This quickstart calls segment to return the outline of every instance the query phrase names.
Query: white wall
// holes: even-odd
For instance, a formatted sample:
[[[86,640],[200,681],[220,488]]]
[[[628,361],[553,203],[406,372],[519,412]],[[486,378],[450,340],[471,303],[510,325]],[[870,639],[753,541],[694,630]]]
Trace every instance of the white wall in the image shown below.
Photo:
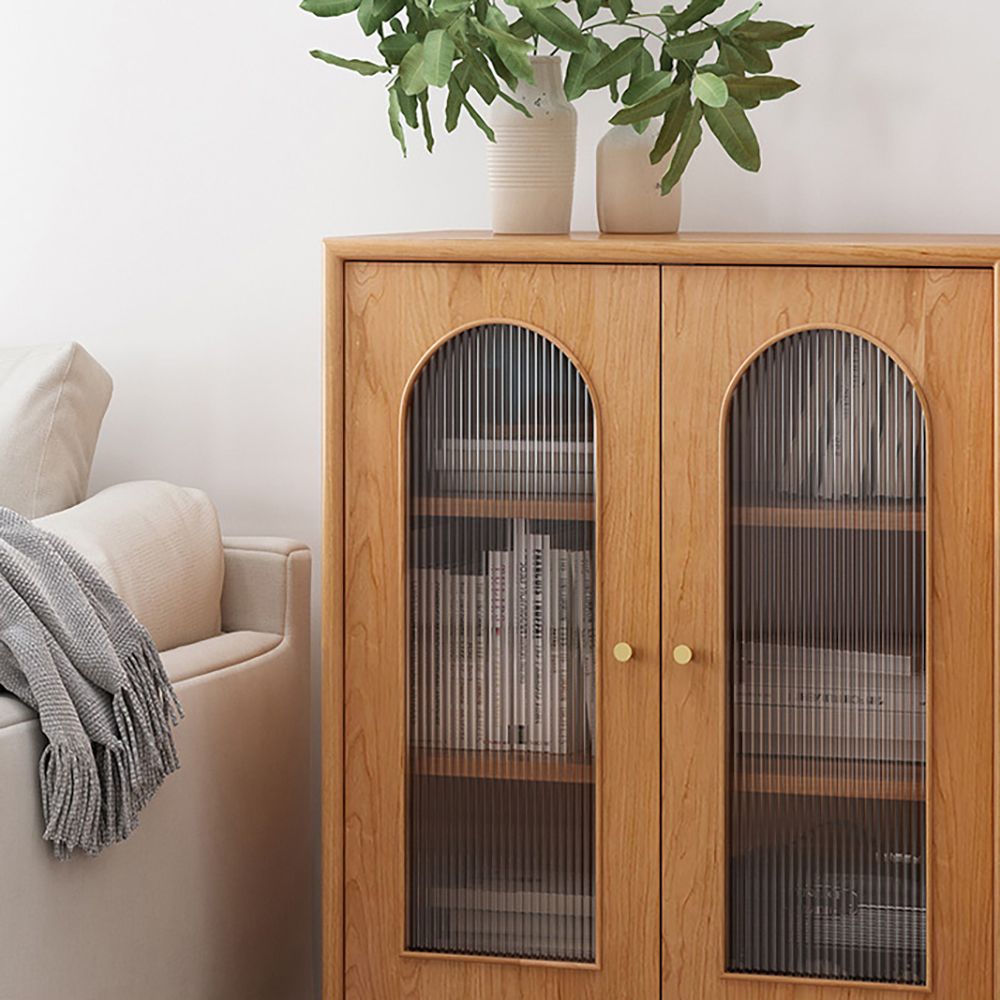
[[[203,0],[150,5],[114,0],[51,4],[5,0],[0,15],[0,345],[73,338],[82,341],[113,373],[117,386],[95,467],[94,487],[144,476],[202,486],[216,499],[226,532],[289,534],[319,547],[321,236],[362,232],[488,227],[484,140],[466,125],[428,157],[413,138],[410,159],[403,162],[387,130],[381,81],[346,74],[308,58],[311,46],[363,57],[370,49],[351,21],[318,20],[297,10],[294,0]],[[999,28],[988,0],[952,0],[946,5],[908,0],[767,0],[769,16],[817,23],[814,33],[778,54],[778,71],[799,78],[803,91],[754,113],[764,152],[765,168],[756,178],[741,172],[707,141],[686,180],[685,229],[1000,232]],[[575,225],[593,229],[593,150],[608,112],[598,97],[581,103],[580,154]]]

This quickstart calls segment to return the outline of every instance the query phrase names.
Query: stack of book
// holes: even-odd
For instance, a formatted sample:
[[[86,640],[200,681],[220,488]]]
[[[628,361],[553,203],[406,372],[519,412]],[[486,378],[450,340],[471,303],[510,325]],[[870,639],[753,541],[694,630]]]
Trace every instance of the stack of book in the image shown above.
[[[759,491],[805,500],[873,502],[879,499],[914,502],[923,498],[923,418],[920,404],[906,375],[870,345],[835,331],[822,331],[822,337],[803,350],[784,352],[763,367],[753,385],[749,419],[744,418],[742,432],[754,439],[739,446],[747,453],[757,455],[749,474]]]
[[[440,492],[450,495],[525,497],[541,496],[546,498],[593,495],[594,486],[593,442],[583,441],[493,438],[443,438],[434,451],[434,467]]]
[[[466,566],[427,566],[411,570],[410,584],[411,745],[424,748],[468,750],[516,750],[564,755],[584,752],[593,743],[595,703],[592,558],[589,550],[561,547],[550,532],[531,530],[532,522],[520,519],[512,521],[508,547],[490,549],[465,559]]]
[[[817,647],[761,642],[742,643],[739,679],[734,696],[735,727],[740,753],[792,757],[918,763],[924,762],[926,701],[924,674],[913,670],[912,657],[903,653]]]

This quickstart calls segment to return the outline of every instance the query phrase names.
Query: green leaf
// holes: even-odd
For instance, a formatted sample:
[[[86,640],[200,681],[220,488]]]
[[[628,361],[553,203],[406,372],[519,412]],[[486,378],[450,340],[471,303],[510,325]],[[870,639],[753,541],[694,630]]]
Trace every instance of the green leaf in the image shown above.
[[[648,118],[656,117],[666,112],[681,95],[687,92],[688,88],[687,83],[675,83],[662,91],[632,107],[625,108],[614,115],[610,120],[610,124],[633,124]]]
[[[646,74],[630,84],[622,96],[623,103],[628,106],[634,106],[650,98],[666,89],[670,85],[672,78],[671,73],[660,70],[656,70]]]
[[[633,8],[631,0],[609,0],[609,5],[612,13],[615,19],[618,23],[623,23],[632,11]]]
[[[412,46],[418,42],[418,35],[411,33],[397,34],[386,36],[378,45],[378,50],[390,65],[398,65]]]
[[[535,31],[523,16],[513,22],[509,28],[510,33],[521,40],[527,40],[531,38],[535,35]]]
[[[491,7],[487,13],[486,22],[482,29],[493,41],[498,58],[515,78],[532,83],[534,78],[532,65],[530,59],[531,45],[510,33],[509,26],[500,11]]]
[[[434,139],[431,121],[428,109],[428,96],[426,90],[417,97],[419,106],[420,116],[426,148],[428,152],[432,152],[434,145]]]
[[[488,105],[492,104],[500,89],[495,76],[484,55],[479,50],[471,50],[464,61],[468,74],[468,81]]]
[[[757,2],[750,8],[740,13],[723,23],[717,26],[719,32],[724,35],[727,35],[747,22],[762,6],[762,0],[757,0]]]
[[[336,66],[356,72],[364,76],[370,76],[389,71],[389,67],[375,64],[366,60],[347,59],[319,50],[311,50],[310,55],[317,59]]]
[[[690,160],[702,140],[702,129],[701,124],[702,106],[696,102],[687,112],[668,170],[661,179],[660,186],[661,194],[666,195],[673,189],[680,180]]]
[[[568,60],[564,82],[564,92],[567,98],[572,101],[580,97],[588,89],[584,81],[591,68],[610,50],[609,45],[590,35],[590,44],[585,52],[571,54]]]
[[[398,142],[405,158],[407,152],[406,148],[405,135],[400,118],[400,108],[399,99],[396,88],[392,86],[389,90],[388,105],[388,115],[391,132]]]
[[[436,14],[443,14],[463,12],[469,8],[469,0],[433,0],[433,9]]]
[[[587,89],[596,89],[608,85],[631,71],[637,52],[644,47],[641,37],[635,36],[626,39],[604,56],[590,69],[585,78],[584,82]]]
[[[789,41],[803,37],[814,25],[795,26],[779,21],[758,21],[748,23],[741,26],[736,33],[743,38],[749,41],[758,43],[769,49],[777,48]]]
[[[559,0],[511,0],[518,9],[525,13],[529,10],[537,10],[554,6]]]
[[[762,44],[746,38],[737,31],[727,37],[738,51],[741,60],[746,70],[753,73],[769,73],[773,68],[773,63],[766,47]]]
[[[725,107],[729,99],[729,91],[725,81],[712,72],[697,72],[693,79],[692,90],[695,98],[705,105],[715,108]]]
[[[500,89],[498,92],[497,96],[520,112],[526,117],[531,118],[531,114],[527,107],[510,95]]]
[[[795,80],[772,76],[757,76],[749,78],[739,77],[725,77],[730,93],[745,110],[757,107],[763,101],[777,99],[799,88],[799,84]]]
[[[401,11],[405,5],[405,0],[361,0],[358,10],[358,21],[365,35],[371,35],[384,23]]]
[[[715,28],[709,27],[678,37],[664,44],[664,49],[675,59],[691,62],[697,62],[715,42],[718,36]]]
[[[650,163],[659,163],[673,147],[692,108],[692,104],[689,97],[675,102],[665,115],[664,120],[650,153]]]
[[[427,85],[424,69],[424,47],[422,43],[417,43],[407,53],[400,64],[399,77],[403,92],[410,95],[415,95],[426,89]]]
[[[761,161],[759,143],[746,114],[734,97],[722,108],[706,107],[705,118],[710,128],[725,150],[734,161],[745,170],[755,172],[760,169]]]
[[[576,0],[577,7],[580,17],[582,23],[595,16],[600,9],[601,5],[601,0]]]
[[[719,54],[719,61],[728,73],[740,75],[746,72],[746,64],[738,48],[730,41],[726,38],[720,39]]]
[[[448,92],[445,111],[445,127],[447,132],[453,132],[457,125],[462,107],[465,100],[466,91],[458,80],[457,75],[453,73],[448,82]]]
[[[463,103],[470,116],[476,124],[484,133],[491,142],[496,142],[495,134],[491,128],[467,99]]]
[[[398,81],[394,85],[398,95],[399,104],[403,117],[409,127],[415,130],[418,126],[417,100],[415,96],[404,93],[401,88]]]
[[[442,87],[446,85],[451,73],[455,52],[455,44],[451,37],[443,29],[434,29],[428,33],[423,43],[423,75],[428,85]]]
[[[684,11],[672,16],[666,12],[668,8],[661,9],[661,18],[670,16],[670,23],[664,22],[671,32],[678,32],[686,30],[724,5],[725,0],[693,0]]]
[[[526,19],[537,32],[561,50],[572,53],[581,52],[587,50],[587,39],[577,26],[563,13],[554,6],[536,9],[525,9],[524,14]]]
[[[360,0],[302,0],[300,8],[319,17],[327,17],[338,16],[356,10],[360,4]]]

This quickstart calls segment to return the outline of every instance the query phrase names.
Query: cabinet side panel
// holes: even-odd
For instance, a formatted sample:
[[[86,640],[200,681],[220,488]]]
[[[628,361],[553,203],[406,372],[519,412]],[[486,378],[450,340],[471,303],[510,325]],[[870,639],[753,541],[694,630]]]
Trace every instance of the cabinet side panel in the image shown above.
[[[321,846],[322,856],[321,943],[322,995],[325,1000],[341,1000],[343,993],[343,403],[344,367],[343,348],[343,261],[328,250],[326,256],[326,307],[323,373],[324,426],[323,445],[322,627],[321,732]]]

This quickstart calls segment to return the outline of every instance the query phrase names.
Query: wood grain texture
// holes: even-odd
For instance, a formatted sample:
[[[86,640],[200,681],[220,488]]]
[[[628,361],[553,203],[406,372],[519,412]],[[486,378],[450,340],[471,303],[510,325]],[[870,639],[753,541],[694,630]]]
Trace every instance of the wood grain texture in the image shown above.
[[[994,442],[993,457],[994,512],[993,541],[994,614],[994,658],[993,669],[994,691],[994,963],[995,989],[1000,993],[1000,262],[994,267],[994,327],[993,350],[993,386],[994,390],[993,423]]]
[[[664,660],[663,756],[663,995],[680,1000],[856,1000],[931,995],[942,1000],[994,1000],[993,867],[993,476],[990,449],[992,405],[993,280],[991,271],[857,269],[670,267],[664,269],[663,388],[664,487],[663,491],[664,649],[682,641],[695,648],[695,661],[685,668]],[[930,437],[929,532],[929,856],[930,989],[831,985],[724,974],[724,767],[725,684],[724,487],[720,432],[724,402],[735,375],[767,342],[789,330],[839,325],[869,335],[902,361],[925,396]]]
[[[701,233],[617,236],[588,233],[553,236],[497,236],[487,232],[459,232],[421,233],[330,239],[327,246],[346,260],[592,263],[830,265],[957,267],[991,267],[1000,260],[1000,236]]]
[[[659,272],[656,268],[624,267],[355,264],[346,265],[347,346],[346,457],[346,844],[345,983],[349,1000],[536,1000],[650,1000],[659,995],[659,606],[658,485]],[[404,955],[404,887],[403,883],[405,646],[400,425],[407,383],[425,356],[451,331],[496,319],[519,323],[547,334],[568,351],[592,386],[598,421],[598,492],[597,547],[599,700],[598,801],[599,968],[489,960],[462,960]],[[607,652],[621,638],[630,641],[638,652],[631,664],[619,665]]]
[[[324,383],[322,592],[321,765],[322,868],[321,879],[321,967],[323,1000],[343,1000],[343,681],[343,512],[344,303],[343,296],[343,261],[328,249],[326,255],[326,331],[324,343]]]

